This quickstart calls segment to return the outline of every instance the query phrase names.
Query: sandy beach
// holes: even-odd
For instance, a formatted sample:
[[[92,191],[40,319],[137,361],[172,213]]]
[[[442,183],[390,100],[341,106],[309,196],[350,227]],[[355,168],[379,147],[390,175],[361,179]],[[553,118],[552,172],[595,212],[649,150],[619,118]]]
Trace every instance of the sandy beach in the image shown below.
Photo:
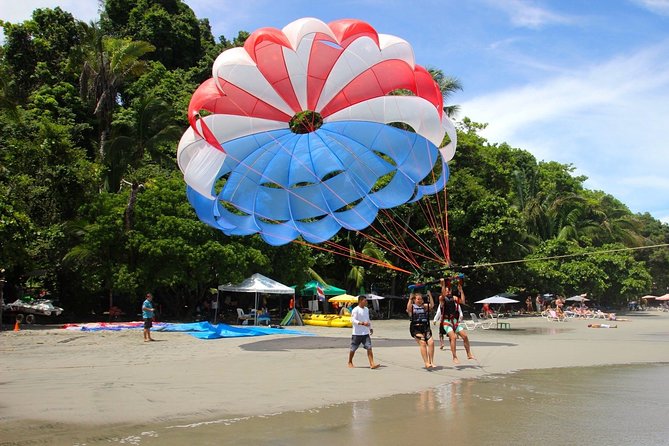
[[[436,351],[437,370],[425,371],[414,341],[409,339],[407,320],[374,321],[373,345],[376,359],[383,366],[371,371],[362,349],[356,356],[354,370],[345,367],[351,329],[296,327],[315,336],[277,336],[200,340],[183,333],[155,333],[156,343],[143,343],[141,331],[103,332],[78,332],[45,327],[0,333],[0,349],[3,358],[0,371],[0,444],[48,443],[49,436],[78,426],[82,429],[101,429],[107,426],[200,422],[210,419],[280,413],[419,391],[463,379],[528,369],[662,362],[669,362],[669,313],[651,311],[628,314],[629,322],[607,322],[618,325],[617,329],[591,329],[588,324],[602,321],[574,319],[567,322],[550,322],[538,317],[510,318],[511,330],[476,330],[469,332],[476,361],[467,361],[460,341],[458,347],[461,364],[455,367],[448,351]]]

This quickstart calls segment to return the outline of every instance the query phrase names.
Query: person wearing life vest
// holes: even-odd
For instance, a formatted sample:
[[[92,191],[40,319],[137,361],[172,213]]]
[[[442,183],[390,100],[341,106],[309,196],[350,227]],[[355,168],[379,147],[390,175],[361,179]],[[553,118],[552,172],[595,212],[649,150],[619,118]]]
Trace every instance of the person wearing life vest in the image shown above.
[[[441,289],[440,302],[443,296],[443,306],[441,316],[441,325],[449,339],[451,352],[453,357],[453,362],[458,365],[459,361],[456,351],[456,337],[459,335],[463,340],[468,359],[472,360],[476,359],[471,352],[470,344],[465,325],[461,320],[460,306],[465,304],[465,295],[462,286],[462,282],[458,280],[458,286],[457,295],[454,296],[450,286],[447,286],[445,279],[440,279]]]
[[[430,308],[434,308],[434,302],[432,296],[428,290],[429,303],[425,303],[421,292],[414,291],[410,296],[408,301],[406,310],[411,319],[410,326],[410,333],[417,343],[426,369],[431,369],[437,366],[433,365],[434,352],[434,342],[429,323],[429,318]]]

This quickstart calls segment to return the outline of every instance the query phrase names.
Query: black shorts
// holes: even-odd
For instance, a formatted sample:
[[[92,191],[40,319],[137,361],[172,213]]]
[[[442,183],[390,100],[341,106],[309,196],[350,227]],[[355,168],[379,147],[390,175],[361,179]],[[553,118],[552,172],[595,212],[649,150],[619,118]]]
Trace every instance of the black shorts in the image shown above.
[[[351,342],[350,351],[355,352],[361,344],[366,350],[370,350],[372,348],[371,339],[370,335],[352,335]]]
[[[428,323],[422,324],[424,323],[413,323],[413,321],[410,325],[410,333],[412,337],[418,339],[422,340],[427,341],[432,338],[432,334],[431,329]]]
[[[144,321],[144,329],[150,329],[152,326],[153,319],[151,318],[145,318]]]

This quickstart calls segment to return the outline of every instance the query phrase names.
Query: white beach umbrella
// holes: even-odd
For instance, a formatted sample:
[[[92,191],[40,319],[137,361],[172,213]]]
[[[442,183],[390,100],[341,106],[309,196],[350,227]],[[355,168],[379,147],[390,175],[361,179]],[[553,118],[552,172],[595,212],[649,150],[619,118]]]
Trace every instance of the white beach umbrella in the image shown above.
[[[581,295],[578,295],[568,298],[564,300],[569,301],[584,302],[589,301],[591,300]]]

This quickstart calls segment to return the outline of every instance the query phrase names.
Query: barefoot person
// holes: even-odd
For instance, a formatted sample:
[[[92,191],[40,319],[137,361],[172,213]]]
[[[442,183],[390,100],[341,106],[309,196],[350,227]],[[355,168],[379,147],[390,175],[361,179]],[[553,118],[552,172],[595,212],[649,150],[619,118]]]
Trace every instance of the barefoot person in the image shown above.
[[[433,319],[433,324],[438,324],[440,350],[444,350],[445,345],[444,343],[444,339],[446,332],[442,323],[441,324],[442,316],[444,309],[445,301],[445,297],[443,293],[439,295],[437,309],[435,315]]]
[[[143,331],[144,337],[144,342],[153,341],[155,340],[151,336],[150,330],[152,326],[152,322],[154,317],[154,310],[152,302],[153,298],[152,293],[147,293],[146,298],[142,306],[142,314],[144,322],[144,327]]]
[[[443,295],[444,300],[444,304],[441,316],[441,323],[449,339],[454,364],[459,364],[456,351],[456,337],[460,336],[463,340],[468,359],[472,360],[476,358],[471,354],[470,344],[465,326],[460,320],[460,306],[465,304],[465,297],[461,281],[458,281],[458,295],[454,296],[450,287],[446,285],[445,279],[441,278],[440,282],[442,289],[440,301]]]
[[[429,323],[429,312],[431,307],[435,306],[431,295],[428,291],[429,304],[424,303],[422,293],[420,292],[414,292],[409,299],[406,310],[411,319],[410,326],[410,331],[411,335],[416,341],[420,349],[421,356],[427,369],[435,368],[433,361],[434,355],[434,342]]]
[[[367,298],[363,296],[358,296],[358,305],[351,311],[352,331],[352,336],[348,362],[348,367],[353,369],[353,358],[356,351],[361,344],[366,349],[370,367],[370,369],[376,369],[380,365],[374,362],[371,340],[370,336],[373,332],[369,315],[369,310],[367,307]]]

